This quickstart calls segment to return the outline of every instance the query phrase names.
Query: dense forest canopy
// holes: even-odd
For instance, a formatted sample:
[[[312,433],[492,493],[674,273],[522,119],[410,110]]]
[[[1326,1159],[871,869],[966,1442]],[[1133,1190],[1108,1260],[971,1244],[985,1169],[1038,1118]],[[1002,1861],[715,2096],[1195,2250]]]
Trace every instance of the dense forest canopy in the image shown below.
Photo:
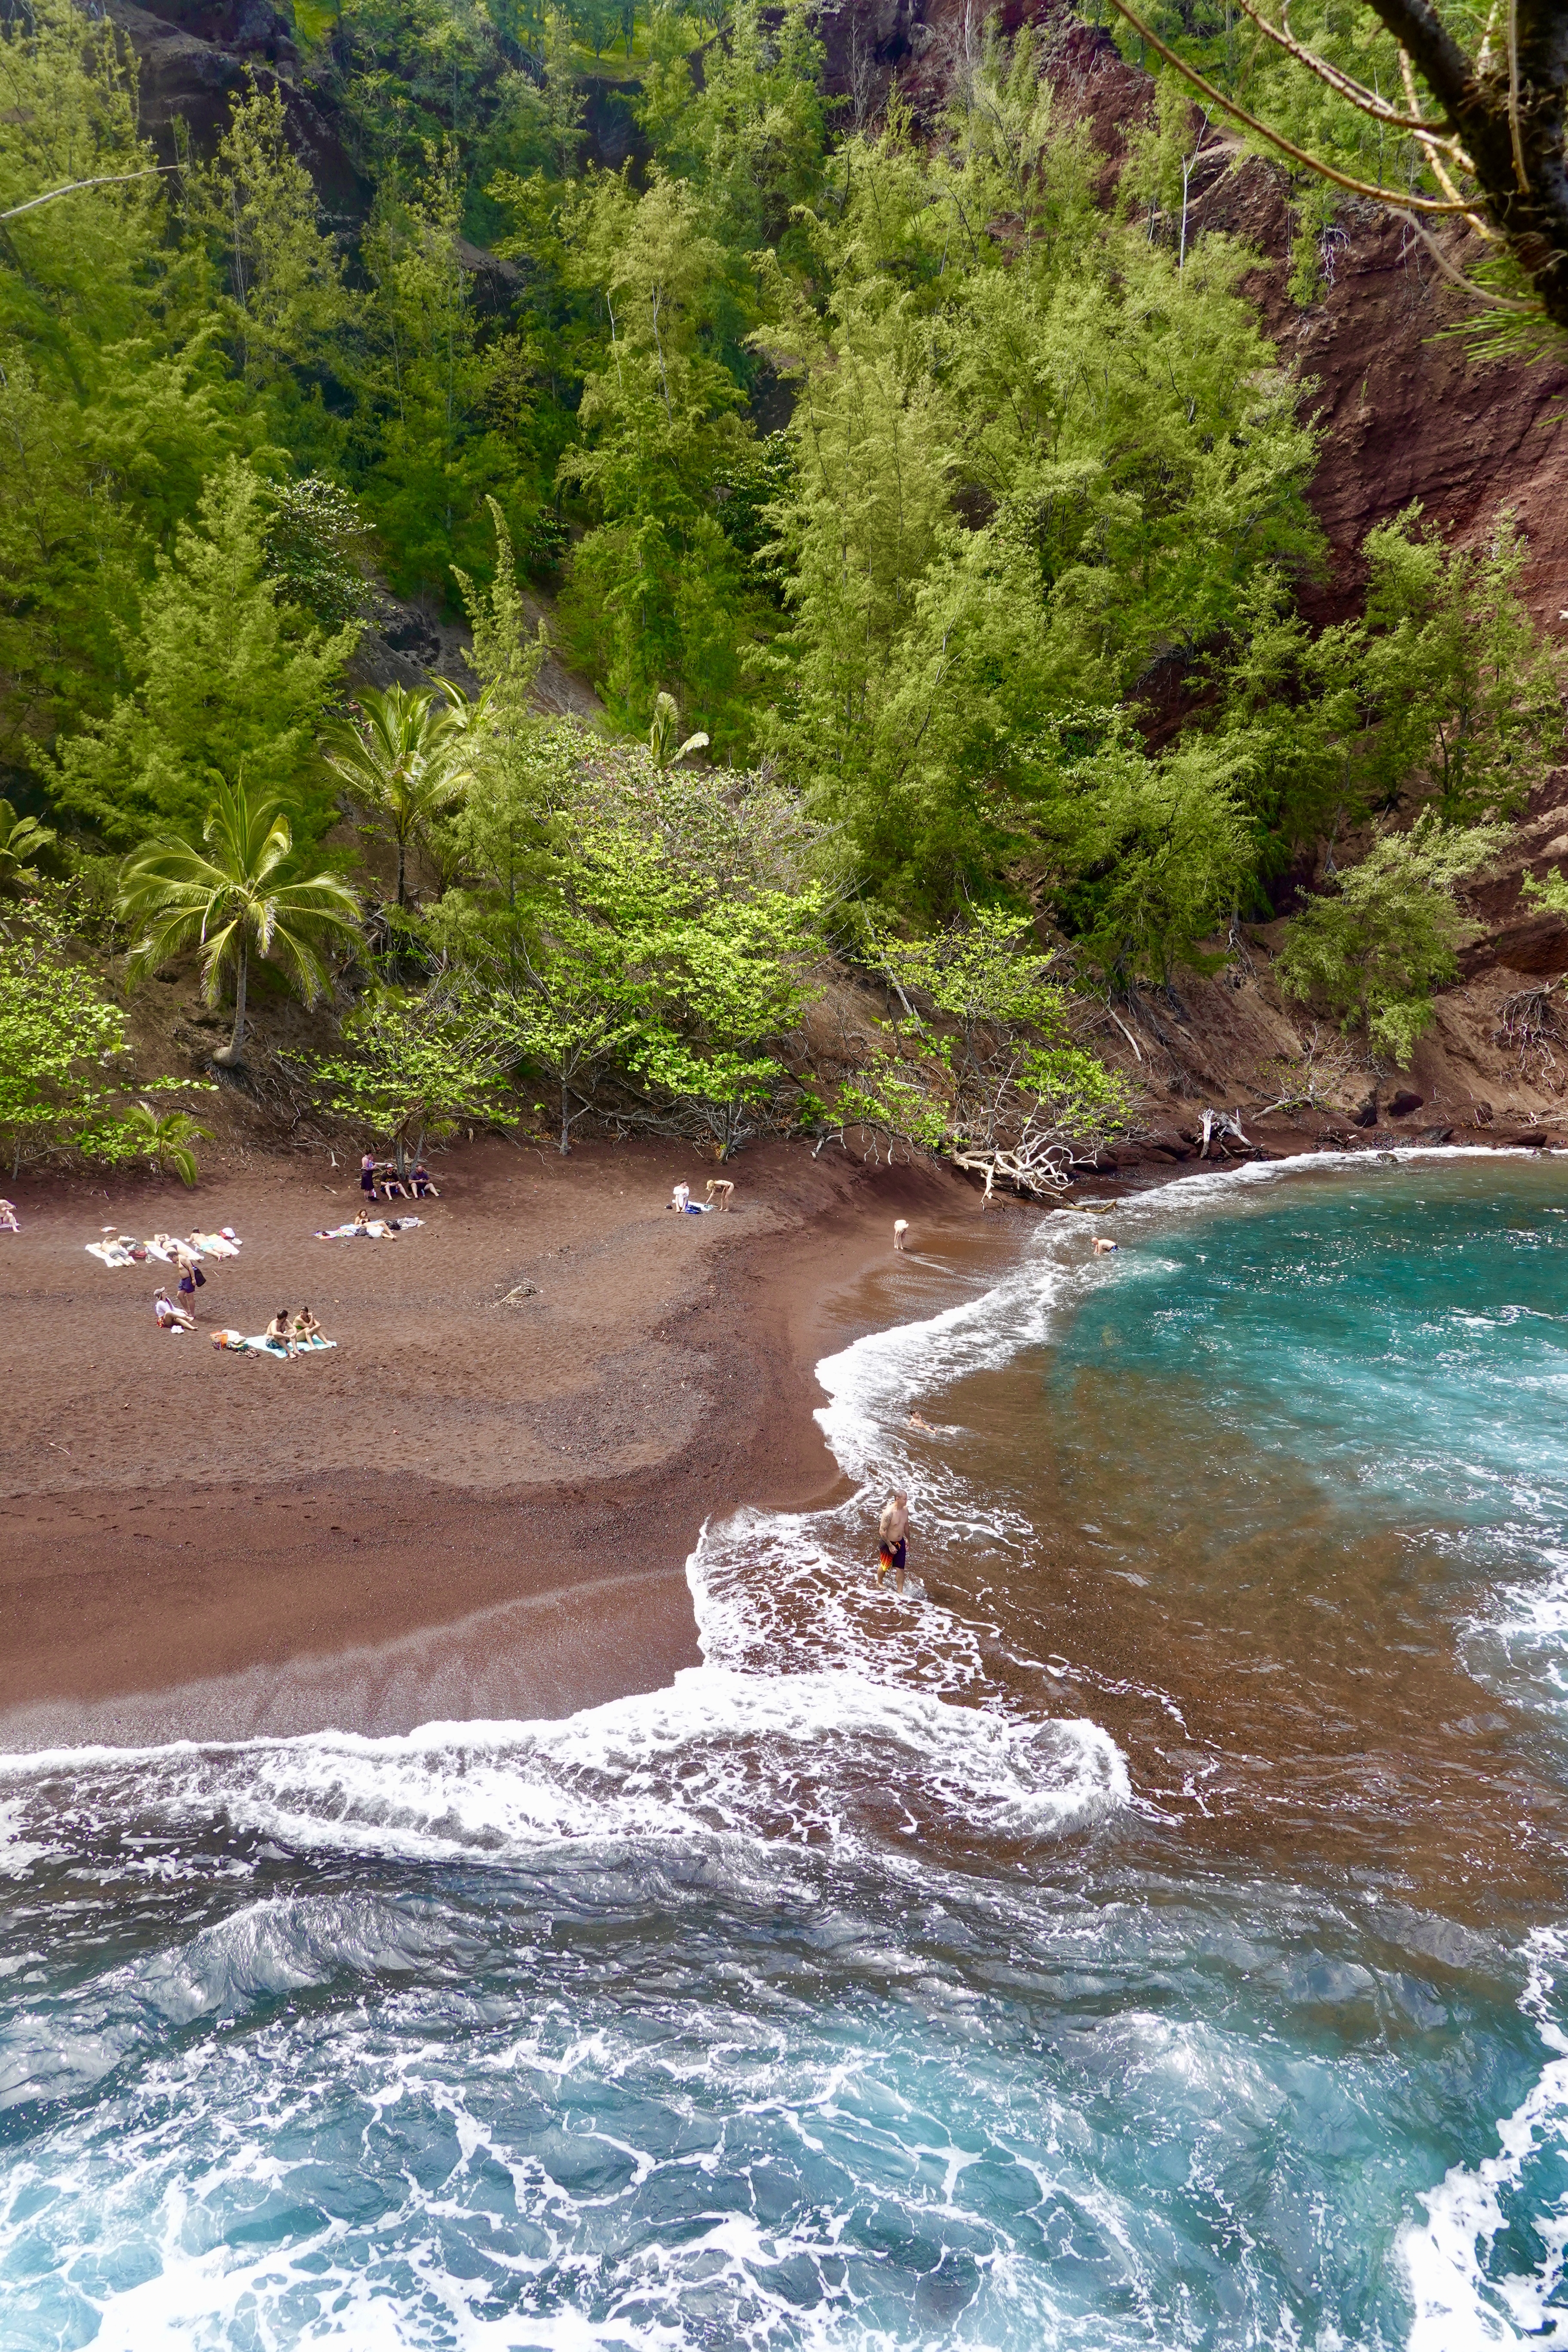
[[[819,36],[809,7],[526,9],[470,0],[352,0],[296,14],[308,70],[368,191],[363,218],[328,222],[273,77],[256,75],[212,151],[155,173],[124,38],[66,0],[27,0],[0,22],[0,771],[15,807],[51,827],[68,907],[117,905],[145,965],[163,919],[147,881],[250,823],[288,831],[280,888],[330,890],[368,828],[396,841],[396,894],[358,877],[362,930],[300,947],[324,987],[350,952],[355,1048],[331,1061],[333,1100],[387,1128],[554,1087],[563,1139],[607,1070],[625,1114],[682,1111],[729,1143],[776,1100],[805,966],[830,944],[894,978],[898,943],[988,920],[1015,960],[988,982],[994,1033],[1021,1021],[1059,1051],[973,1119],[1097,1119],[1116,1106],[1040,998],[1042,952],[1077,987],[1158,985],[1223,937],[1314,844],[1342,842],[1420,802],[1479,842],[1518,809],[1560,737],[1561,684],[1519,601],[1517,541],[1456,552],[1415,511],[1369,538],[1365,613],[1315,635],[1296,606],[1324,551],[1307,500],[1319,429],[1241,290],[1251,257],[1224,236],[1191,235],[1177,196],[1186,106],[1165,86],[1109,203],[1088,135],[1042,78],[1029,37],[985,39],[937,126],[913,124],[894,89],[881,121],[856,131],[824,96]],[[468,673],[392,709],[354,687],[354,651],[392,595],[470,622]],[[595,682],[610,718],[599,738],[535,713],[524,582],[551,599],[556,647]],[[1187,724],[1153,749],[1142,698],[1173,674],[1186,681]],[[914,1020],[949,1124],[964,1089]],[[114,182],[37,205],[35,196],[84,179]],[[626,160],[595,161],[613,121]]]

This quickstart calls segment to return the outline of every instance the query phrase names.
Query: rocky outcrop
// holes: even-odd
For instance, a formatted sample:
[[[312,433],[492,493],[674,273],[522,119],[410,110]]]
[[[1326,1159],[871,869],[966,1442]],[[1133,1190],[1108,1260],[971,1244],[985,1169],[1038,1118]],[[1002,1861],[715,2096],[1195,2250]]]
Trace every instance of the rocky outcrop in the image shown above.
[[[372,191],[354,168],[330,114],[302,85],[290,26],[266,0],[224,0],[221,5],[168,0],[157,12],[121,0],[105,0],[104,14],[124,35],[137,58],[140,125],[163,160],[175,161],[179,152],[175,124],[182,124],[196,153],[210,153],[251,79],[282,97],[287,134],[292,149],[310,172],[328,223],[342,231],[356,228],[368,215]]]

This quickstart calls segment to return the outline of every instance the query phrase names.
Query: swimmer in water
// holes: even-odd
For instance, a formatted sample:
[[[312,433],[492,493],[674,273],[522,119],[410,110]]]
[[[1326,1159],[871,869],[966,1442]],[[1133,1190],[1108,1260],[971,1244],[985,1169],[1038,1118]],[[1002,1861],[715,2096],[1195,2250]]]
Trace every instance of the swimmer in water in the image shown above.
[[[896,1591],[902,1592],[907,1561],[907,1541],[909,1527],[908,1495],[902,1490],[895,1490],[881,1513],[879,1525],[879,1541],[878,1580],[879,1584],[891,1568],[896,1572]]]
[[[1092,1251],[1095,1255],[1116,1254],[1119,1250],[1119,1244],[1113,1238],[1096,1234],[1092,1243]]]

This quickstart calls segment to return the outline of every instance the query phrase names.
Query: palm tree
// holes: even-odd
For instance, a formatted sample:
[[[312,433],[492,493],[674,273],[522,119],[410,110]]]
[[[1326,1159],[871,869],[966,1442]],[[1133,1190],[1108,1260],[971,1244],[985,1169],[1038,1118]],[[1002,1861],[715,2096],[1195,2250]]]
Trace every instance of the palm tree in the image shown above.
[[[213,1057],[229,1067],[241,1062],[250,950],[281,964],[309,1003],[328,983],[321,950],[327,934],[358,930],[358,902],[347,884],[336,873],[294,871],[292,832],[288,816],[276,800],[251,803],[242,783],[221,783],[203,830],[205,853],[178,837],[153,841],[128,857],[121,870],[117,911],[123,919],[144,926],[130,954],[131,974],[153,971],[191,945],[200,946],[205,992],[210,1004],[218,1003],[228,970],[235,973],[235,1021],[230,1044]]]
[[[189,1114],[179,1110],[159,1114],[145,1101],[134,1102],[125,1118],[137,1150],[147,1159],[154,1173],[160,1175],[167,1163],[189,1188],[196,1182],[197,1164],[192,1146],[198,1139],[209,1139],[211,1131],[202,1129]]]
[[[354,793],[382,811],[397,850],[397,905],[406,905],[405,869],[408,848],[426,836],[434,822],[455,807],[468,778],[461,744],[473,709],[458,689],[443,685],[447,707],[439,707],[434,689],[410,690],[396,683],[384,690],[366,689],[358,701],[359,723],[344,719],[327,730],[324,756]]]
[[[57,837],[53,830],[29,816],[19,817],[9,801],[0,797],[0,889],[10,890],[20,885],[36,883],[40,879],[37,866],[26,862],[51,845]]]

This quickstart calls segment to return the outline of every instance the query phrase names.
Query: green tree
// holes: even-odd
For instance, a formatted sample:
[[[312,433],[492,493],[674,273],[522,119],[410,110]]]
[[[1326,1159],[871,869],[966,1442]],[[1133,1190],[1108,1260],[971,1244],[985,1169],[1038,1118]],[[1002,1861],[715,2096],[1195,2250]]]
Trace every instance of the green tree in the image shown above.
[[[116,844],[145,833],[150,824],[197,831],[212,799],[215,781],[245,773],[250,793],[288,803],[308,831],[331,822],[331,801],[321,784],[314,740],[324,704],[359,633],[354,624],[326,635],[280,610],[277,582],[268,568],[266,488],[253,467],[230,459],[200,498],[200,529],[179,526],[174,555],[161,557],[142,603],[141,630],[123,643],[123,658],[135,682],[106,720],[92,723],[58,747],[58,797]]]
[[[213,1058],[233,1066],[242,1062],[251,952],[276,962],[309,1003],[327,987],[325,944],[358,932],[358,901],[340,875],[310,869],[294,853],[291,822],[280,803],[221,783],[203,829],[205,852],[176,837],[153,841],[127,859],[122,869],[117,912],[139,929],[127,967],[133,975],[153,972],[192,947],[198,948],[207,1002],[216,1004],[232,972],[235,992],[234,1024],[229,1045]]]
[[[129,1045],[124,1016],[71,952],[62,925],[42,902],[33,902],[22,925],[0,935],[0,1150],[8,1150],[14,1177],[24,1157],[68,1144],[91,1150],[96,1143],[112,1144],[115,1129],[112,1086],[106,1074]]]
[[[384,689],[365,688],[357,698],[358,721],[346,719],[330,728],[324,739],[326,759],[356,795],[380,813],[397,856],[396,904],[406,907],[405,870],[408,849],[429,839],[433,827],[459,803],[468,776],[463,759],[465,729],[452,702],[441,702],[434,689],[410,690],[396,683]]]
[[[312,1077],[327,1088],[331,1108],[393,1144],[400,1171],[419,1156],[427,1138],[449,1135],[461,1119],[491,1120],[505,1115],[505,1083],[462,1002],[443,980],[420,995],[388,987],[373,990],[343,1024],[344,1052],[314,1064]]]
[[[1363,1032],[1373,1048],[1404,1067],[1433,1018],[1432,992],[1456,973],[1455,950],[1469,929],[1455,901],[1456,887],[1498,855],[1507,828],[1493,824],[1449,828],[1428,808],[1407,832],[1381,834],[1363,860],[1338,874],[1333,893],[1314,898],[1291,923],[1275,968],[1286,992],[1303,999],[1317,993],[1344,1030]]]
[[[195,1183],[198,1171],[193,1144],[208,1137],[209,1131],[200,1127],[192,1116],[180,1110],[160,1113],[145,1101],[132,1102],[123,1119],[127,1149],[146,1159],[154,1174],[161,1174],[167,1166],[189,1187]]]
[[[1447,549],[1413,507],[1394,522],[1370,532],[1363,547],[1370,569],[1365,614],[1364,696],[1378,720],[1369,762],[1372,794],[1387,804],[1415,778],[1435,790],[1445,822],[1515,815],[1561,746],[1563,733],[1563,660],[1537,634],[1517,585],[1528,551],[1510,518],[1503,519],[1489,547],[1480,551]]]
[[[36,886],[40,878],[37,867],[26,862],[48,849],[56,841],[56,832],[32,817],[19,816],[8,800],[0,797],[0,893],[16,894],[23,886]]]

